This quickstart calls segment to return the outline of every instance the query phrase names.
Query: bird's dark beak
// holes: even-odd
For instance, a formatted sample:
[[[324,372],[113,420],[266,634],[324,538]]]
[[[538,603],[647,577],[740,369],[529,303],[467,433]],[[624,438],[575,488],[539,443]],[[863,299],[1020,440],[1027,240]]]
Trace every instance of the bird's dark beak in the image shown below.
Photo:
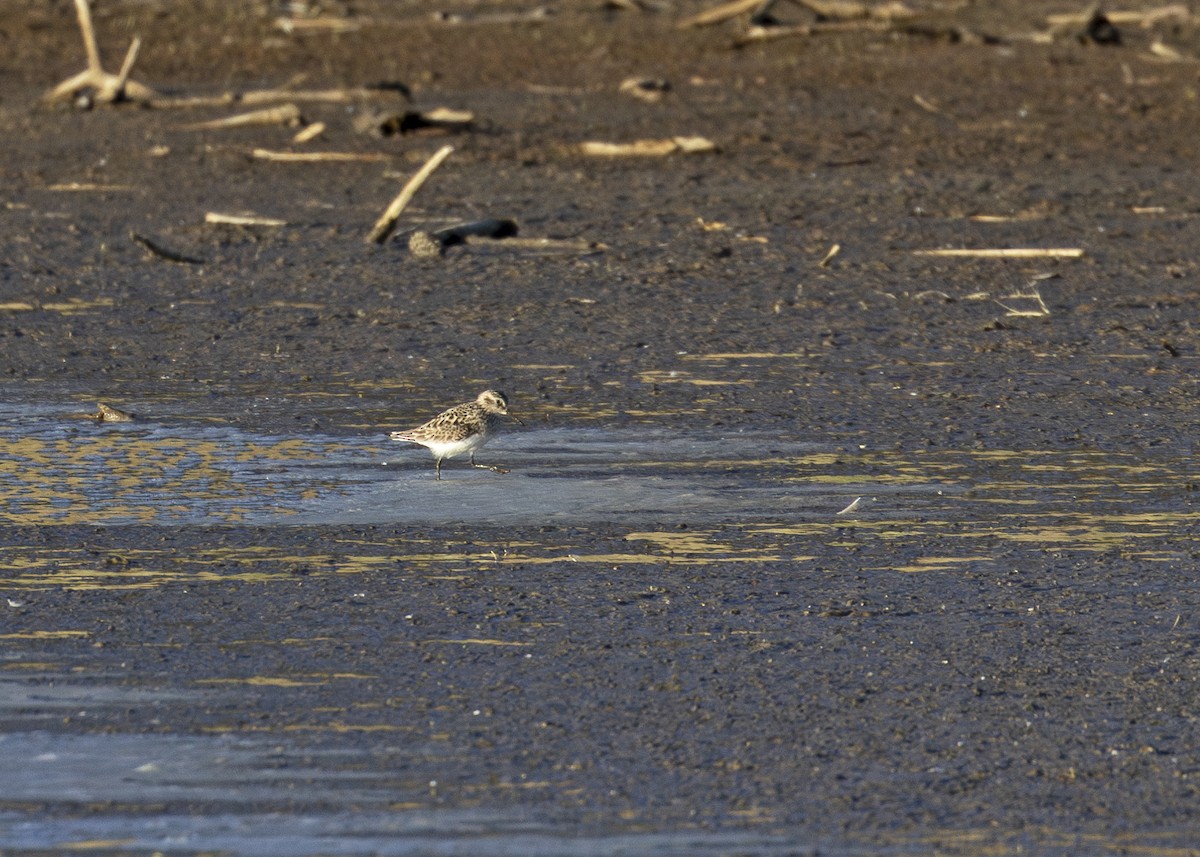
[[[526,425],[520,418],[512,414],[507,415],[521,425],[524,426]]]

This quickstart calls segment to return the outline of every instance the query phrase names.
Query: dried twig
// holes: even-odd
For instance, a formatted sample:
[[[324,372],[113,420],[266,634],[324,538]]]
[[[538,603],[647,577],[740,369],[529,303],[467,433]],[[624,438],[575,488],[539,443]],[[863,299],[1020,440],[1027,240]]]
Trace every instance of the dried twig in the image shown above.
[[[61,82],[44,96],[44,101],[51,102],[70,100],[84,90],[92,90],[91,100],[104,103],[127,101],[147,102],[159,95],[153,90],[128,78],[140,48],[140,38],[134,38],[127,52],[120,73],[114,75],[104,71],[100,57],[89,7],[88,0],[74,0],[87,58],[87,69]]]
[[[854,499],[851,503],[835,514],[836,515],[846,515],[857,510],[859,507],[863,498],[861,496]]]
[[[257,159],[278,162],[312,163],[325,162],[376,162],[388,160],[390,156],[382,153],[328,152],[285,152],[257,148],[252,151],[252,156]]]
[[[282,227],[287,225],[287,221],[281,219],[250,215],[233,215],[214,212],[206,212],[204,221],[209,224],[225,225],[248,226]]]
[[[57,192],[98,192],[102,193],[119,192],[132,192],[140,190],[137,186],[131,185],[96,183],[66,182],[68,183],[58,183],[46,186],[46,190]]]
[[[326,131],[326,124],[323,122],[315,122],[303,128],[292,137],[292,144],[302,144],[310,141]]]
[[[266,108],[223,118],[181,126],[183,130],[209,130],[226,129],[262,125],[287,125],[294,126],[303,123],[300,107],[293,103],[287,103],[276,107]]]
[[[885,3],[866,3],[855,0],[797,0],[801,5],[806,7],[822,19],[829,21],[844,21],[869,18],[884,20],[910,19],[917,13],[906,4],[897,0]]]
[[[706,138],[697,136],[686,137],[678,136],[670,138],[637,140],[629,143],[614,143],[595,141],[590,141],[580,144],[580,151],[586,155],[608,157],[637,156],[661,156],[677,153],[699,153],[716,151],[716,145]]]
[[[274,26],[281,31],[289,35],[305,35],[314,33],[327,34],[325,33],[339,34],[355,32],[370,20],[358,19],[351,19],[329,16],[314,18],[279,17],[275,20]]]
[[[914,250],[912,254],[923,256],[954,257],[994,258],[1080,258],[1085,252],[1080,248],[981,248],[979,249],[948,249]]]
[[[1166,44],[1160,39],[1156,39],[1149,47],[1149,52],[1156,57],[1173,62],[1181,62],[1186,59],[1185,55],[1176,49]]]
[[[444,146],[436,152],[406,184],[377,221],[366,239],[367,243],[382,243],[391,233],[400,214],[427,179],[454,150],[453,146]]]
[[[685,19],[677,24],[680,29],[716,24],[753,10],[762,4],[762,0],[732,0]]]

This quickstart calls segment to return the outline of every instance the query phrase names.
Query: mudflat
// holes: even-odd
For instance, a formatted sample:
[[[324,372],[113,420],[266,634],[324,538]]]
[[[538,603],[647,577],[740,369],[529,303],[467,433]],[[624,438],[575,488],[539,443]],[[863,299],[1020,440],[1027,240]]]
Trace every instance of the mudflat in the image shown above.
[[[1051,3],[778,5],[757,30],[744,12],[708,25],[684,26],[706,3],[503,3],[177,4],[100,0],[92,11],[103,68],[115,74],[132,38],[142,39],[129,78],[156,91],[149,103],[106,103],[87,92],[48,105],[43,94],[87,65],[74,6],[0,2],[0,474],[0,749],[10,764],[0,791],[0,851],[31,855],[75,845],[100,854],[972,854],[1183,853],[1200,841],[1197,803],[1196,346],[1197,243],[1196,20],[1174,6],[1098,21]],[[386,439],[487,388],[503,389],[520,419],[476,455],[507,475],[448,460],[438,483],[428,451]],[[515,222],[516,233],[413,254],[409,237],[488,218]],[[364,240],[390,199],[444,145],[452,146],[381,244]],[[267,124],[205,128],[204,123],[292,104]],[[132,422],[99,421],[97,402],[133,414]]]

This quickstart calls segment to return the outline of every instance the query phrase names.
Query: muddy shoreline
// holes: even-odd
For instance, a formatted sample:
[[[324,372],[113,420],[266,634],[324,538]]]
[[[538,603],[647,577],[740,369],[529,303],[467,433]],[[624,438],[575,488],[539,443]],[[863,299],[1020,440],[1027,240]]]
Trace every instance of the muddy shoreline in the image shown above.
[[[566,2],[539,23],[435,22],[421,4],[354,4],[355,31],[297,36],[274,27],[278,9],[109,2],[95,9],[102,56],[113,66],[135,33],[145,40],[133,77],[172,93],[405,82],[413,96],[385,106],[471,110],[477,119],[464,133],[376,138],[353,130],[364,104],[304,103],[305,120],[328,125],[317,141],[297,146],[287,126],[199,132],[182,126],[231,111],[43,107],[41,93],[83,65],[73,8],[1,2],[0,311],[0,596],[0,746],[22,766],[0,791],[0,851],[30,855],[85,841],[94,853],[453,854],[483,842],[497,853],[812,854],[1171,852],[1193,847],[1197,833],[1196,666],[1196,287],[1195,64],[1200,38],[1190,18],[1121,26],[1121,45],[1032,37],[1059,8],[1026,1],[957,9],[917,2],[921,27],[859,27],[735,48],[739,23],[681,31],[675,23],[704,4],[664,4],[645,12]],[[503,388],[526,423],[487,448],[509,477],[451,466],[438,484],[425,451],[389,446],[384,435],[489,387]],[[409,256],[406,232],[487,217],[512,218],[545,248],[476,240],[429,261]],[[362,239],[404,180],[443,143],[456,148],[404,215],[396,239],[371,248]],[[715,153],[606,159],[580,154],[579,143],[705,135]],[[383,160],[317,164],[265,162],[254,149],[378,154]],[[1081,251],[1033,258],[955,258],[916,251],[1019,247]],[[663,77],[671,89],[653,105],[618,91],[628,76]],[[138,414],[127,427],[76,419],[100,400]],[[206,211],[280,218],[284,227],[205,223]],[[179,265],[148,251],[132,232],[201,262]],[[448,11],[485,17],[514,10],[465,2]]]

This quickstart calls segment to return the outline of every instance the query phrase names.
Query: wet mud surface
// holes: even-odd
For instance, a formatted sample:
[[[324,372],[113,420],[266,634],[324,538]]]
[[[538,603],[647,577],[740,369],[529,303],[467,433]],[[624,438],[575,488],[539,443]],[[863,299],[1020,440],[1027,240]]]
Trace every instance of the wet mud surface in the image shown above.
[[[1190,19],[1121,24],[1122,44],[1101,46],[1064,33],[1041,40],[1052,3],[918,4],[920,26],[852,27],[734,47],[746,21],[678,30],[699,2],[633,10],[564,2],[536,22],[505,19],[518,4],[450,4],[468,22],[435,21],[425,4],[354,4],[352,32],[286,33],[273,25],[280,7],[110,2],[94,10],[102,55],[114,67],[134,33],[145,40],[133,77],[175,95],[405,82],[413,94],[369,106],[470,109],[476,121],[461,133],[377,138],[353,130],[364,103],[303,102],[325,134],[295,145],[295,128],[186,129],[233,109],[46,108],[40,94],[84,65],[70,4],[0,4],[0,477],[0,852],[128,854],[774,854],[1189,853],[1199,838],[1197,744],[1196,261],[1200,224],[1194,126],[1200,37]],[[385,438],[489,387],[504,389],[522,420],[478,454],[506,476],[448,462],[438,483],[428,453]],[[511,218],[544,245],[473,241],[431,261],[408,254],[407,232],[488,217]],[[362,240],[402,183],[443,143],[456,146],[381,247]],[[577,144],[695,135],[713,140],[715,153],[589,158]],[[283,164],[254,157],[255,148],[379,155],[379,160]],[[1080,253],[1004,259],[926,255],[942,248],[1060,248]],[[627,77],[663,77],[672,88],[655,104],[617,91]],[[280,218],[282,226],[206,224],[206,212]],[[98,401],[136,413],[132,424],[88,421]],[[198,261],[178,265],[146,249],[130,232]],[[780,18],[812,23],[800,7],[779,6]]]

